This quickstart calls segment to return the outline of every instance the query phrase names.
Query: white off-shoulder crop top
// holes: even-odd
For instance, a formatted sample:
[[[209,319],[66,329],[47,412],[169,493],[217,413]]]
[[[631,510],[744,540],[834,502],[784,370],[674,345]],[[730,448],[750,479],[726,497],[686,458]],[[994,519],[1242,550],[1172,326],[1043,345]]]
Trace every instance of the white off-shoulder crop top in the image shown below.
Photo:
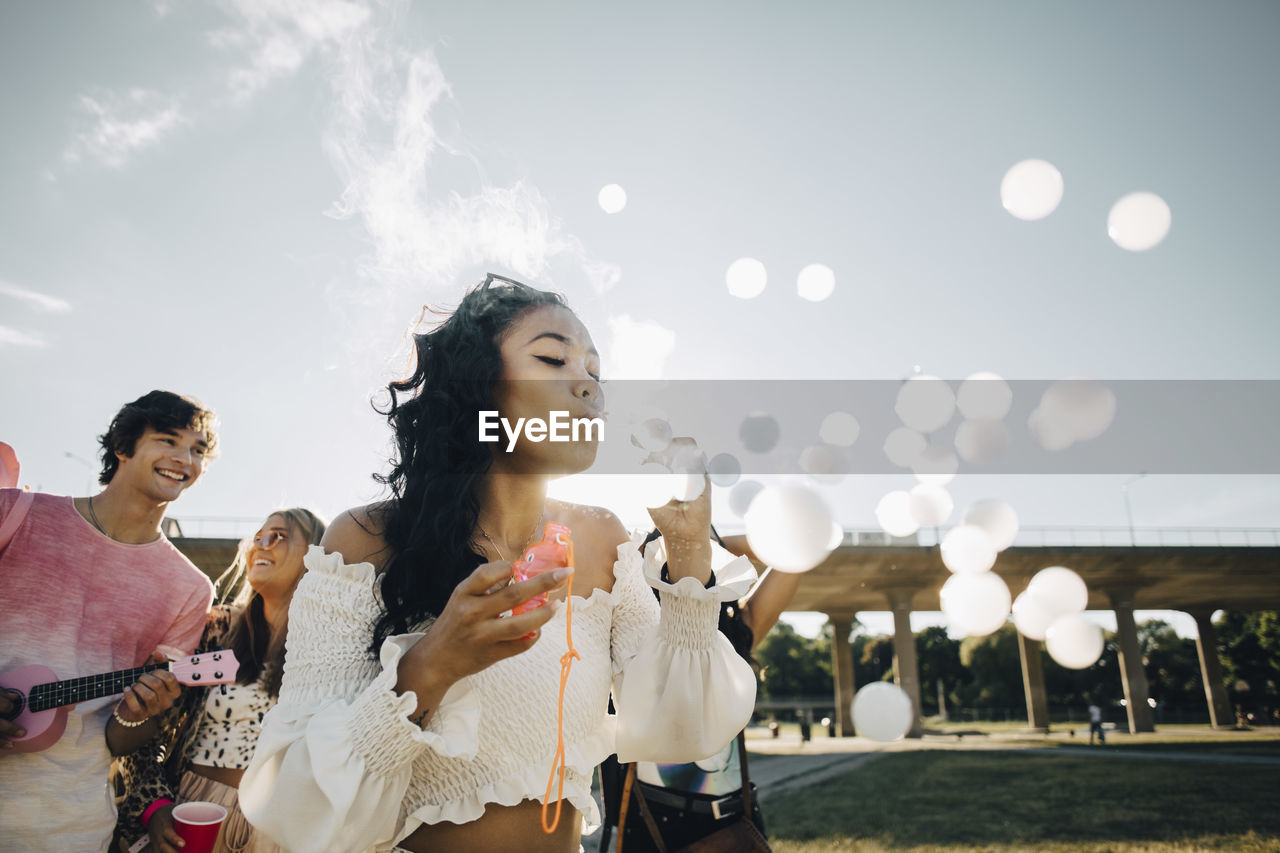
[[[307,569],[291,603],[289,646],[278,703],[265,718],[255,754],[240,787],[240,806],[253,825],[290,851],[388,851],[423,823],[465,823],[479,819],[488,803],[507,805],[544,798],[557,742],[556,722],[561,656],[566,650],[563,607],[550,621],[531,650],[499,662],[454,684],[423,730],[408,721],[417,698],[393,692],[399,659],[423,634],[413,633],[387,638],[376,661],[367,651],[381,608],[372,564],[345,565],[341,558],[312,545],[306,557]],[[757,577],[750,562],[713,545],[716,586],[706,590],[694,577],[667,584],[659,577],[666,555],[660,539],[640,554],[641,534],[618,547],[613,590],[573,596],[573,644],[581,656],[573,665],[564,700],[566,759],[564,797],[583,814],[585,832],[595,831],[601,818],[590,791],[593,768],[614,751],[621,761],[688,762],[718,753],[748,723],[755,702],[755,674],[717,629],[720,602],[743,596]],[[606,712],[611,690],[618,715]],[[649,586],[661,592],[660,607]]]

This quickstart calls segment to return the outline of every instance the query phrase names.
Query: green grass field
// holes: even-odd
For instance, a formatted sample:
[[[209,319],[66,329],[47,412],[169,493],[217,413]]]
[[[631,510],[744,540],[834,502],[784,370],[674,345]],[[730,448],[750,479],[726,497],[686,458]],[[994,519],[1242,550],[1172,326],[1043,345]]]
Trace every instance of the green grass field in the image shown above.
[[[772,846],[777,853],[828,853],[832,851],[893,851],[897,853],[932,853],[947,850],[1008,851],[1026,850],[1083,853],[1154,851],[1280,851],[1280,766],[1191,762],[1133,757],[1072,755],[1070,750],[1036,750],[1019,752],[919,751],[887,754],[846,775],[770,801],[765,814]],[[1222,751],[1205,746],[1192,752]]]

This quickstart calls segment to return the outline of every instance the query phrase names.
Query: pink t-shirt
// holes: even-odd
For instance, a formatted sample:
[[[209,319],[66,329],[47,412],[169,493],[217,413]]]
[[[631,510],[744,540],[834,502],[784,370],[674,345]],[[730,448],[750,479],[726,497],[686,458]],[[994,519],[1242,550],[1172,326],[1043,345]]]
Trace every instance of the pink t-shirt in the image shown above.
[[[164,537],[144,545],[125,545],[107,538],[81,517],[69,497],[37,494],[23,523],[0,556],[0,687],[3,673],[33,663],[51,668],[61,680],[141,666],[162,643],[189,652],[199,643],[213,591],[211,581]],[[5,849],[77,851],[107,851],[115,820],[115,809],[108,783],[109,755],[103,731],[119,696],[87,701],[70,710],[65,735],[42,753],[0,755],[0,821]],[[0,519],[6,517],[20,492],[0,489]]]

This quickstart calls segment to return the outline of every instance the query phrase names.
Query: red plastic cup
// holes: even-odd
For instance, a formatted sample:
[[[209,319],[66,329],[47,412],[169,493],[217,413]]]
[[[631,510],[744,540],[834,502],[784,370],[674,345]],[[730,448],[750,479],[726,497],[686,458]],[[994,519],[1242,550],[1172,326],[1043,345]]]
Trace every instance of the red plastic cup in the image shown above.
[[[211,853],[216,842],[222,824],[228,815],[224,807],[213,803],[198,801],[179,804],[172,812],[176,832],[186,843],[182,853]]]

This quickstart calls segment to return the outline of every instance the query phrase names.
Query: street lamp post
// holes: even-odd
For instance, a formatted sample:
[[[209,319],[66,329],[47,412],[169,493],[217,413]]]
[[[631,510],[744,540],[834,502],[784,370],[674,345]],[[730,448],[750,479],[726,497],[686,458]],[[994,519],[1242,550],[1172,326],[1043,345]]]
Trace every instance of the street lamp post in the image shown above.
[[[1147,476],[1146,472],[1141,472],[1122,483],[1121,489],[1124,501],[1129,532],[1130,534],[1131,545],[1136,545],[1136,537],[1129,497],[1129,487],[1130,485]]]

